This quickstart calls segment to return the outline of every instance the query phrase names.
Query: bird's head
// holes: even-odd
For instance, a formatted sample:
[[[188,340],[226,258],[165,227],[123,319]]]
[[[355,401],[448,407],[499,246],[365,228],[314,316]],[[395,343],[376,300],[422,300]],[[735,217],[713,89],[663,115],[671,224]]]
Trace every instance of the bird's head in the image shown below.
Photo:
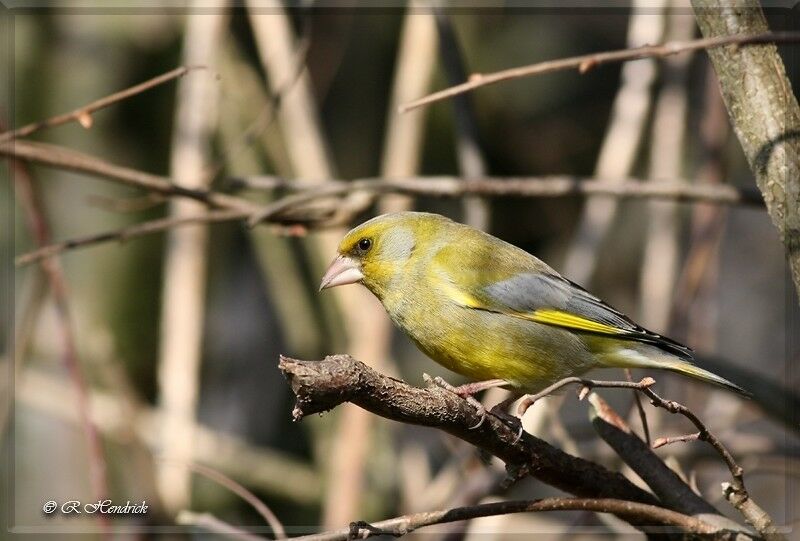
[[[320,290],[353,283],[362,283],[381,299],[396,277],[408,270],[409,263],[413,262],[417,247],[429,242],[446,223],[453,224],[450,220],[439,215],[415,212],[402,212],[378,216],[356,227],[346,234],[338,246],[338,255],[333,261],[322,279]]]

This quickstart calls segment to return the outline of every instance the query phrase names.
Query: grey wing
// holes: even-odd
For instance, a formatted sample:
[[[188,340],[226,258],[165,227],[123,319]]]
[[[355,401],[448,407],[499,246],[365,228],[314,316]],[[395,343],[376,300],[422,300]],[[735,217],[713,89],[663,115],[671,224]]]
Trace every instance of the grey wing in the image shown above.
[[[488,306],[496,306],[500,311],[507,310],[519,313],[530,313],[542,309],[554,309],[599,323],[611,326],[623,332],[614,336],[618,338],[653,344],[670,353],[688,360],[692,358],[691,349],[679,343],[650,331],[638,325],[625,315],[576,284],[558,275],[542,273],[521,273],[511,278],[492,284],[484,289]]]

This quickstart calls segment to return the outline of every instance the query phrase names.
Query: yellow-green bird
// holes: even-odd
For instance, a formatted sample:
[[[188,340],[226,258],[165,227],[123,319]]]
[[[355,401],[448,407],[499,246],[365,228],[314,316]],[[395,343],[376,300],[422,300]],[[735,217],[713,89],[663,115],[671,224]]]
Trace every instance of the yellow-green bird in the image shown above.
[[[478,382],[495,382],[531,394],[565,377],[580,376],[588,370],[601,367],[654,368],[670,370],[747,394],[741,387],[692,364],[691,349],[644,328],[582,288],[566,279],[533,255],[491,235],[433,213],[403,212],[378,216],[354,228],[341,240],[337,256],[323,278],[320,289],[361,282],[380,300],[391,318],[428,356],[445,367]]]

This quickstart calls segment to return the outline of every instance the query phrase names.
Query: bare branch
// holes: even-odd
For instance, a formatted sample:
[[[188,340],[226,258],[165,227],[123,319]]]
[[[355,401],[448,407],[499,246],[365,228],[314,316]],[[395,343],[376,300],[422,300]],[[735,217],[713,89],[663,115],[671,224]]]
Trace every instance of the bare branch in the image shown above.
[[[0,143],[0,154],[29,162],[81,173],[114,181],[118,183],[145,190],[149,192],[169,196],[178,196],[198,200],[213,207],[253,211],[260,209],[258,205],[237,197],[202,189],[185,188],[174,184],[171,178],[152,174],[114,164],[93,156],[62,147],[38,142],[16,140],[11,142]]]
[[[795,43],[800,41],[800,32],[783,32],[781,33],[764,33],[753,35],[732,35],[686,41],[676,41],[658,45],[590,54],[538,63],[487,74],[473,74],[467,82],[434,93],[401,106],[398,111],[402,113],[492,84],[507,80],[566,70],[576,69],[582,74],[602,64],[622,62],[654,57],[661,58],[681,53],[734,45],[740,47],[770,43]]]
[[[195,463],[190,463],[186,466],[191,470],[221,485],[240,497],[252,506],[262,517],[270,527],[276,539],[285,539],[287,536],[284,527],[278,518],[266,504],[254,494],[245,487],[224,474],[212,468]]]
[[[402,536],[426,526],[449,523],[483,517],[517,513],[577,510],[604,513],[611,513],[631,523],[640,524],[647,524],[654,527],[643,526],[644,531],[663,533],[673,528],[664,529],[665,526],[681,529],[684,533],[705,534],[721,533],[719,529],[698,519],[656,506],[610,498],[546,498],[538,500],[507,501],[481,504],[438,511],[433,511],[411,514],[370,524],[363,522],[354,522],[347,528],[316,534],[292,538],[297,541],[348,541],[352,539],[362,539],[379,535]]]
[[[679,512],[692,516],[702,515],[707,522],[728,530],[745,531],[744,527],[725,517],[712,505],[698,495],[671,469],[651,449],[646,443],[633,433],[625,421],[597,393],[591,393],[588,398],[590,405],[590,419],[596,431],[605,442],[609,444],[624,462],[638,475],[642,478],[666,506]]]
[[[558,381],[539,392],[531,395],[527,395],[522,399],[518,405],[518,411],[520,415],[524,414],[526,410],[532,406],[540,399],[552,394],[556,391],[567,385],[578,383],[582,386],[579,396],[581,400],[587,395],[589,390],[593,388],[624,388],[638,390],[646,388],[656,383],[652,377],[647,377],[638,382],[626,381],[611,381],[595,380],[578,377],[569,377]]]
[[[700,432],[688,434],[678,436],[668,437],[661,437],[656,439],[652,444],[652,448],[655,449],[674,443],[678,442],[697,441],[700,437]]]
[[[207,212],[195,215],[183,217],[170,217],[152,220],[108,232],[90,235],[48,245],[18,256],[15,260],[16,266],[24,266],[61,253],[68,250],[83,248],[107,242],[124,242],[128,240],[176,228],[194,224],[223,222],[246,218],[250,214],[234,210],[212,210]]]
[[[194,70],[206,69],[206,66],[183,66],[123,90],[99,99],[67,113],[62,114],[9,131],[0,134],[0,142],[5,142],[16,138],[28,136],[41,129],[60,125],[75,121],[79,122],[84,128],[90,128],[92,124],[92,113],[167,82],[181,77]]]
[[[63,361],[75,391],[75,402],[87,448],[89,481],[94,497],[103,501],[109,494],[107,469],[107,463],[101,439],[96,427],[90,416],[90,405],[86,380],[76,343],[74,326],[70,308],[66,278],[59,261],[47,260],[41,262],[41,269],[46,277],[54,302]],[[50,229],[35,187],[34,180],[25,163],[12,159],[13,175],[16,193],[25,212],[28,225],[37,244],[41,246],[49,242],[50,236]],[[98,520],[105,534],[110,534],[110,523],[107,517],[98,516]]]
[[[652,89],[658,74],[656,59],[651,58],[624,64],[620,71],[620,84],[613,101],[609,119],[595,162],[594,176],[615,181],[620,181],[631,175],[644,137],[653,102]],[[589,287],[599,261],[598,252],[604,244],[618,211],[620,202],[613,198],[587,200],[582,206],[580,218],[575,228],[563,265],[563,274],[578,283]],[[628,24],[626,45],[629,49],[663,41],[666,0],[632,0]]]
[[[281,357],[279,367],[287,378],[297,398],[293,416],[298,420],[308,415],[329,410],[345,402],[350,402],[376,414],[397,421],[439,428],[502,459],[511,473],[518,476],[530,475],[544,482],[581,497],[603,498],[612,497],[656,505],[658,501],[650,494],[635,486],[621,475],[610,471],[599,465],[570,455],[527,433],[519,437],[518,432],[493,415],[487,415],[485,420],[479,427],[472,429],[480,419],[475,409],[460,397],[440,387],[416,388],[396,379],[381,375],[348,355],[328,356],[323,361],[302,361]]]
[[[647,418],[639,393],[635,391],[632,392],[635,406],[639,416],[646,443],[649,445],[651,444],[651,437]],[[624,371],[627,381],[633,381],[631,369],[625,368]]]
[[[470,194],[492,197],[561,197],[573,195],[602,196],[628,198],[653,198],[721,204],[762,205],[761,195],[755,190],[739,189],[726,185],[696,185],[679,182],[650,183],[633,180],[623,183],[558,176],[553,177],[465,180],[449,177],[418,177],[403,179],[363,179],[352,181],[332,181],[322,185],[303,182],[294,183],[275,177],[257,177],[233,180],[235,185],[272,189],[289,189],[297,192],[265,206],[256,205],[246,200],[218,192],[198,190],[186,190],[167,183],[169,179],[122,168],[125,172],[117,177],[118,170],[109,176],[98,171],[93,165],[90,173],[113,178],[134,178],[138,175],[146,175],[152,188],[139,184],[134,185],[162,194],[190,197],[226,210],[211,211],[186,219],[158,219],[114,231],[91,235],[54,244],[19,256],[16,260],[16,265],[24,265],[67,250],[112,241],[121,241],[193,223],[207,223],[249,219],[249,222],[297,223],[316,228],[338,226],[341,215],[336,215],[337,197],[351,192],[362,191],[383,195],[395,193],[417,196],[459,197]],[[308,204],[325,199],[331,199],[328,205],[312,206]],[[91,160],[106,163],[87,156]],[[0,144],[0,155],[4,150]]]
[[[217,518],[209,513],[197,513],[185,510],[181,510],[176,517],[176,522],[181,525],[193,526],[205,530],[232,538],[244,541],[262,541],[266,538],[251,534],[238,527],[232,525]]]
[[[457,197],[468,195],[478,195],[484,197],[537,197],[602,196],[638,199],[658,199],[728,205],[763,206],[763,201],[757,189],[743,189],[728,185],[696,185],[681,179],[653,183],[646,179],[631,178],[611,181],[602,178],[553,175],[538,177],[489,177],[473,180],[447,176],[428,176],[397,178],[365,178],[350,180],[332,180],[325,183],[326,191],[318,195],[327,197],[339,195],[352,191],[363,191],[397,193],[412,196]],[[320,190],[319,183],[292,180],[274,176],[255,176],[229,179],[234,189],[243,188],[265,190],[286,190],[294,192],[308,192]]]

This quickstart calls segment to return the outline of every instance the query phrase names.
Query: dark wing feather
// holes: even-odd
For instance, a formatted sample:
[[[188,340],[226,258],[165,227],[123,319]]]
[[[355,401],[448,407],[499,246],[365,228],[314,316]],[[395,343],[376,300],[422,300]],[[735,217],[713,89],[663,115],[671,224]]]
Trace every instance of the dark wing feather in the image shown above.
[[[691,349],[679,343],[650,331],[638,325],[625,315],[576,284],[557,275],[542,273],[520,273],[510,278],[492,284],[484,288],[477,300],[483,305],[475,307],[519,315],[542,323],[565,327],[575,331],[611,335],[619,339],[648,343],[687,360],[692,358]]]

